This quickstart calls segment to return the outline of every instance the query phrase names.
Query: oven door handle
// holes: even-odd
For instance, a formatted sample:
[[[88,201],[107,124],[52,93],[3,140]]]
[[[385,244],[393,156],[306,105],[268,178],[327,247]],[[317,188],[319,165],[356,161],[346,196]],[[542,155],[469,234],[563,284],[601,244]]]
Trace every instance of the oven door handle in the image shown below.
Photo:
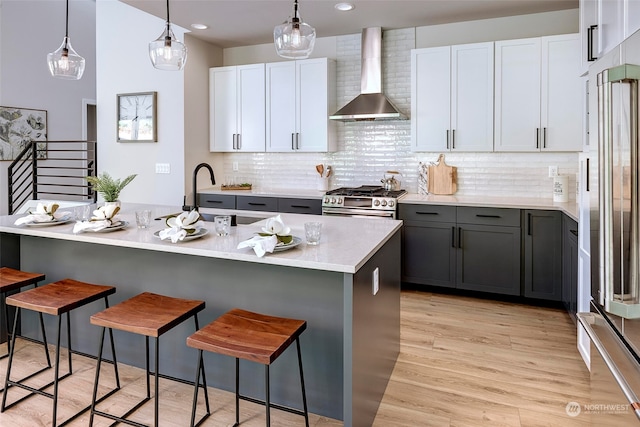
[[[324,208],[322,212],[323,215],[334,216],[348,216],[369,217],[394,218],[394,211],[380,211],[361,209],[339,208],[332,208],[328,209]]]

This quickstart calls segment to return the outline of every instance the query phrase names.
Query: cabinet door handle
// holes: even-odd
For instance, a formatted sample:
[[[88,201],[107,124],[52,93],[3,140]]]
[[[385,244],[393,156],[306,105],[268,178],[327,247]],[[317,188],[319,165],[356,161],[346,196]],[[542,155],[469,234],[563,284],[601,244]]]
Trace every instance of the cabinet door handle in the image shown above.
[[[209,199],[205,200],[206,203],[216,204],[220,204],[224,203],[220,200],[207,200]]]
[[[450,145],[449,142],[450,141],[449,136],[449,132],[450,132],[447,128],[446,133],[446,149],[448,150]]]
[[[295,150],[295,135],[293,132],[291,135],[291,146],[292,150]]]
[[[239,150],[240,150],[242,145],[241,134],[236,134],[237,148]]]
[[[480,214],[476,214],[476,217],[481,218],[491,218],[498,219],[502,217],[498,215],[496,215]]]
[[[419,215],[440,215],[436,212],[430,212],[416,211],[415,213]]]
[[[598,25],[592,25],[587,28],[587,61],[590,62],[597,60],[598,58],[593,55],[593,36],[594,30],[598,29]]]
[[[533,214],[529,213],[527,215],[527,233],[530,237],[532,234],[532,215]]]
[[[543,133],[542,138],[543,144],[543,148],[546,148],[547,136],[547,128],[545,127],[543,127]]]
[[[311,207],[307,205],[289,205],[293,208],[310,209]]]
[[[454,129],[451,131],[452,135],[452,144],[451,142],[452,149],[455,149],[455,129]]]
[[[452,248],[456,248],[455,241],[455,228],[453,225],[451,228],[451,246]]]
[[[248,205],[253,206],[266,206],[266,204],[264,203],[258,203],[252,202],[248,202]]]
[[[458,229],[458,248],[461,249],[462,249],[462,229],[460,226]]]
[[[574,236],[578,237],[578,233],[577,230],[569,230]]]
[[[586,175],[585,179],[586,185],[586,191],[589,192],[590,190],[589,180],[590,172],[590,158],[587,158],[586,161],[586,172],[585,170]]]
[[[235,132],[232,136],[232,144],[234,151],[236,148],[236,136]]]
[[[536,128],[536,149],[538,149],[540,148],[539,144],[540,136],[540,128]]]
[[[300,134],[298,133],[296,133],[296,149],[299,149],[300,148],[299,143]]]

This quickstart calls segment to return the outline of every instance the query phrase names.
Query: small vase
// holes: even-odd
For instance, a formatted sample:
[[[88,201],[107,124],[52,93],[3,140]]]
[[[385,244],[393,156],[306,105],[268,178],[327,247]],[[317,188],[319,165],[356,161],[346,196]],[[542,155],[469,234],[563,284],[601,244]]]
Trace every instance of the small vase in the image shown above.
[[[120,207],[121,207],[121,203],[120,200],[115,200],[117,201],[113,201],[109,202],[107,201],[104,202],[104,206],[109,206],[114,205]]]

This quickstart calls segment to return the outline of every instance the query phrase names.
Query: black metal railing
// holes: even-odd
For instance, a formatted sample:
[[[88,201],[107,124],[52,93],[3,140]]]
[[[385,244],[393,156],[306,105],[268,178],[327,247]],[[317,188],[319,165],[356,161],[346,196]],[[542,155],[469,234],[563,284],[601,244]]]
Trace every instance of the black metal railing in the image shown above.
[[[97,202],[97,195],[86,180],[86,176],[95,176],[97,168],[96,141],[56,141],[38,142],[34,141],[29,144],[25,148],[10,165],[8,169],[8,213],[12,214],[29,200],[43,199],[74,200]]]

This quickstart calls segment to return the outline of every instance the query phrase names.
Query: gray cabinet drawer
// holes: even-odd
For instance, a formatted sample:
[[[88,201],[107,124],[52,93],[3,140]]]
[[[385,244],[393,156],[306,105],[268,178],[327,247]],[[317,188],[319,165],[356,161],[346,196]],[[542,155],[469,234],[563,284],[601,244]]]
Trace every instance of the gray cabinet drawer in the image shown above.
[[[489,208],[467,207],[457,207],[457,223],[462,224],[494,225],[520,227],[520,209],[500,208]]]
[[[248,196],[236,196],[236,209],[241,210],[267,211],[271,211],[275,212],[278,211],[278,199],[274,197]]]
[[[322,211],[322,199],[307,199],[285,198],[278,198],[278,211],[285,213],[311,214],[316,215],[321,215]]]
[[[398,204],[398,211],[399,219],[406,221],[412,222],[416,221],[421,222],[455,222],[456,218],[456,207],[453,206],[410,204]]]
[[[234,195],[203,194],[198,194],[198,205],[201,207],[211,208],[232,209],[236,209],[236,196]]]

